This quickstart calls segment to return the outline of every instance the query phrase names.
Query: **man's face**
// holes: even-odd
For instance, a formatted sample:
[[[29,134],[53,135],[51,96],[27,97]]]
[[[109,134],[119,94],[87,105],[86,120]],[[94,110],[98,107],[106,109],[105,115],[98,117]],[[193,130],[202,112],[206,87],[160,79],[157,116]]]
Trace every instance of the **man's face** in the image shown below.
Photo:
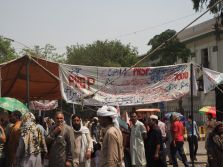
[[[152,127],[156,124],[154,119],[149,119],[148,122],[149,127]]]
[[[130,120],[131,120],[133,124],[137,121],[137,117],[136,113],[132,113],[130,116]]]
[[[55,117],[55,121],[56,125],[62,125],[64,121],[64,115],[62,114],[57,114]]]
[[[80,123],[81,125],[81,119],[78,117],[74,117],[72,120],[73,128],[76,130],[80,130],[80,125],[81,127]]]

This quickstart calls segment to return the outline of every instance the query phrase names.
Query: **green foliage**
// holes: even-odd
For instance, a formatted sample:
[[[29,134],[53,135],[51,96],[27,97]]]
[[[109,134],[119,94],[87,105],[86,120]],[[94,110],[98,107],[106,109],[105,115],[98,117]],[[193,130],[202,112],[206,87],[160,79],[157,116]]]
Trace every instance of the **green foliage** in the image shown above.
[[[100,66],[121,67],[128,67],[132,65],[136,62],[137,58],[137,52],[135,48],[133,48],[129,45],[124,45],[119,41],[109,41],[105,40],[107,41],[96,41],[92,44],[84,45],[74,45],[67,47],[67,63],[71,64],[80,65],[96,66]]]
[[[12,47],[11,42],[10,40],[6,39],[5,38],[0,36],[0,63],[6,62],[10,60],[14,59],[18,56],[17,55],[14,48]]]
[[[214,5],[217,1],[218,0],[192,0],[193,4],[193,8],[196,12],[203,9],[205,5],[206,8],[208,8]],[[220,11],[222,7],[221,3],[220,2],[217,6],[212,9],[211,8],[211,13],[215,14],[219,12]]]
[[[65,56],[64,54],[60,54],[56,53],[56,49],[53,45],[49,44],[46,44],[43,48],[39,47],[41,46],[35,45],[33,49],[29,49],[25,48],[23,49],[22,54],[24,54],[37,57],[52,61],[61,63],[65,62]]]
[[[152,65],[156,66],[171,65],[177,62],[178,59],[180,59],[184,62],[187,62],[189,57],[192,56],[191,51],[185,47],[186,46],[182,43],[176,38],[173,39],[164,45],[165,46],[160,49],[150,56],[148,59],[153,62]],[[176,31],[168,29],[168,30],[165,31],[158,35],[156,35],[149,41],[148,45],[151,45],[151,50],[153,50],[170,38],[177,33],[176,32]]]

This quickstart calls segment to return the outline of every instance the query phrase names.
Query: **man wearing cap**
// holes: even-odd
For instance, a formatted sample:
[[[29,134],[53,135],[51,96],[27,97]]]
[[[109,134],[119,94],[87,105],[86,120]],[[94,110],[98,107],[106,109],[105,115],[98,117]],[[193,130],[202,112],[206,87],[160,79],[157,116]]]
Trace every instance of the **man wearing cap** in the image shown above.
[[[123,160],[124,156],[123,149],[123,139],[122,134],[118,126],[117,118],[118,116],[116,108],[111,106],[104,106],[100,108],[99,108],[97,112],[97,114],[99,118],[100,125],[104,128],[104,135],[105,133],[103,140],[102,147],[100,155],[100,159],[99,166],[102,167],[123,167]]]
[[[98,117],[93,117],[92,122],[92,124],[90,126],[91,132],[91,136],[93,140],[93,146],[92,161],[93,159],[92,163],[93,163],[95,167],[98,167],[99,161],[99,157],[101,146],[100,142],[101,138],[101,126],[99,122]]]
[[[184,144],[184,126],[181,121],[180,123],[178,116],[177,118],[177,115],[171,115],[171,126],[172,140],[170,148],[171,152],[172,162],[173,160],[173,165],[174,167],[178,167],[178,165],[176,157],[177,150],[179,154],[181,156],[183,163],[185,167],[189,167],[189,165],[187,161],[187,158],[185,154],[183,146]]]
[[[98,121],[98,117],[93,117],[93,122],[91,126],[91,131],[92,139],[97,143],[99,143],[101,135],[100,137],[100,135],[101,127]]]
[[[130,148],[131,160],[132,166],[137,167],[145,167],[147,163],[146,162],[145,152],[144,143],[144,138],[145,140],[147,136],[147,132],[145,127],[143,123],[137,120],[137,115],[136,111],[132,111],[130,114],[130,118],[132,123],[130,139]]]
[[[161,131],[158,125],[158,116],[154,115],[151,115],[149,120],[148,121],[149,130],[147,134],[147,138],[145,142],[145,149],[146,153],[147,165],[150,167],[165,167],[167,166],[165,162],[164,163],[163,148],[163,144]]]

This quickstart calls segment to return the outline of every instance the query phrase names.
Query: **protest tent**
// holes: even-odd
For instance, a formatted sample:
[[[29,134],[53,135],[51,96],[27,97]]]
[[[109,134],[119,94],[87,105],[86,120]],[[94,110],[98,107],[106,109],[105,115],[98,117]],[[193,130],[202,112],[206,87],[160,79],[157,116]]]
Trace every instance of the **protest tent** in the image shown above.
[[[27,55],[17,59],[1,64],[0,63],[1,79],[1,97],[11,97],[16,98],[24,102],[27,102],[35,100],[50,100],[61,99],[60,85],[58,68],[59,64],[52,62],[39,58],[28,56]]]
[[[35,100],[51,100],[64,99],[69,103],[80,104],[83,95],[95,95],[83,101],[85,101],[84,105],[100,105],[101,102],[108,105],[114,105],[119,104],[120,106],[131,105],[137,105],[171,100],[176,99],[189,93],[190,82],[189,75],[182,76],[178,77],[179,74],[188,74],[190,69],[190,64],[185,64],[170,66],[152,68],[148,67],[144,68],[136,68],[128,70],[128,68],[115,68],[113,67],[107,68],[60,64],[48,61],[43,59],[30,56],[25,56],[6,63],[0,64],[1,74],[1,97],[12,97],[28,103]],[[109,86],[106,86],[106,90],[102,89],[104,84],[105,86],[107,81],[115,79],[114,73],[119,75],[120,70],[124,72],[123,77],[118,79]],[[152,86],[158,82],[163,92],[158,90],[158,94],[156,94]],[[123,90],[131,90],[131,92],[125,92],[128,97],[121,92],[117,93]],[[156,98],[148,97],[147,94],[156,95]],[[151,85],[147,86],[148,80],[151,80]],[[135,89],[126,89],[129,86]],[[145,89],[141,90],[143,84]],[[163,96],[164,92],[168,98]],[[135,81],[140,78],[140,82]],[[62,84],[62,89],[60,88],[60,84]],[[160,83],[160,78],[163,78]],[[161,96],[165,99],[160,99]],[[141,73],[142,69],[144,73]],[[160,76],[158,78],[154,76]],[[99,78],[99,81],[95,81]],[[175,92],[172,91],[174,88]],[[181,77],[186,77],[185,79]]]

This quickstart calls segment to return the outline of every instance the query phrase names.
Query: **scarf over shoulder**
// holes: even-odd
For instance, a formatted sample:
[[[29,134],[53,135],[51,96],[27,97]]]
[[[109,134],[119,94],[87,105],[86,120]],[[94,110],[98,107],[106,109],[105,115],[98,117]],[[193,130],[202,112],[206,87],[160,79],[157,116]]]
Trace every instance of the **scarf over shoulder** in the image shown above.
[[[37,128],[37,127],[34,121],[35,121],[35,118],[33,114],[29,112],[30,113],[26,113],[22,118],[21,133],[21,138],[23,139],[25,148],[25,156],[36,155],[40,153],[46,153],[47,151],[47,149],[44,138],[39,128]]]

